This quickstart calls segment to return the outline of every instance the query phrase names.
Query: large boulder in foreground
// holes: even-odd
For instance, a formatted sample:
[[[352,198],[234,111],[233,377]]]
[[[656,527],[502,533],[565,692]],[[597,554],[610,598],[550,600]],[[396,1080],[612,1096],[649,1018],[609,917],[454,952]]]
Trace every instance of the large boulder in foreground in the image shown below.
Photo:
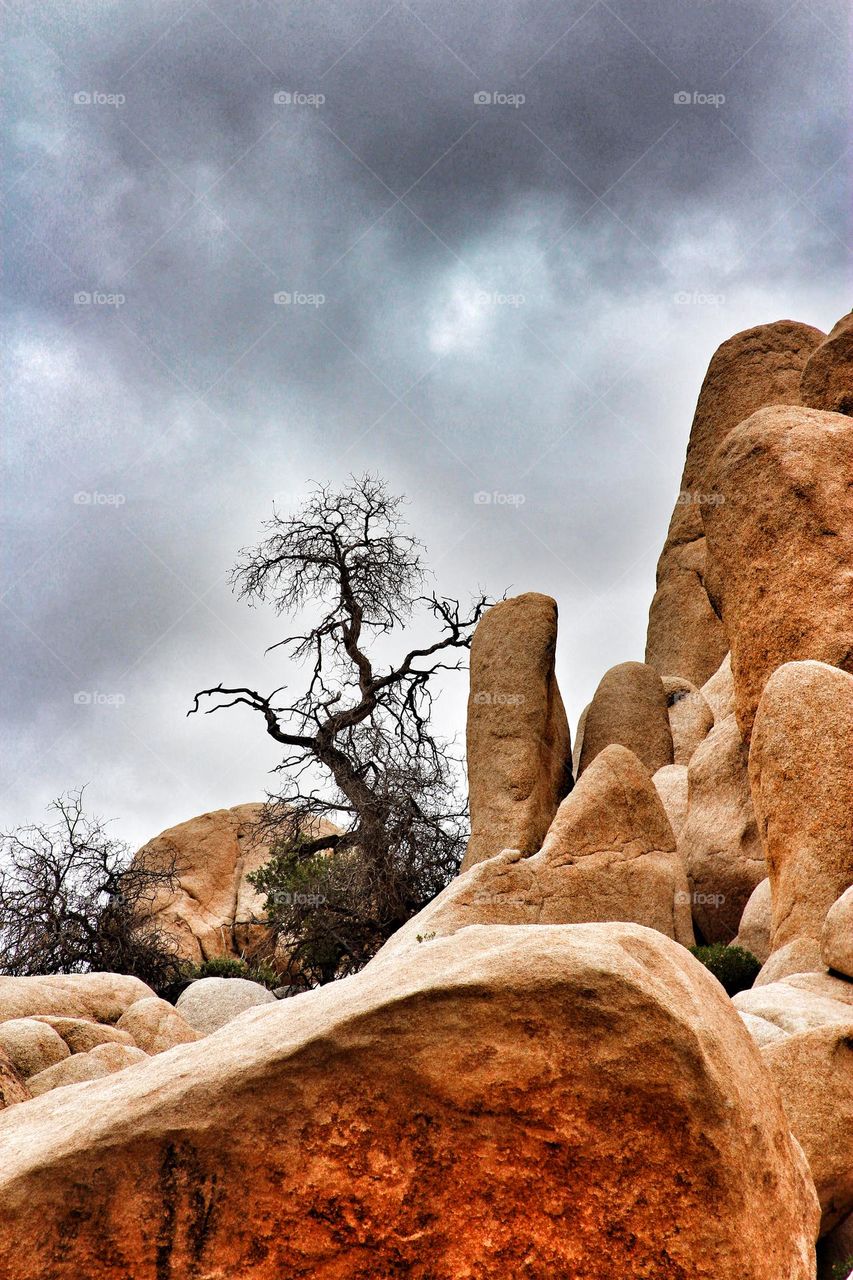
[[[613,921],[627,921],[653,928],[687,946],[694,944],[688,882],[671,827],[653,781],[640,761],[624,747],[612,746],[599,753],[561,806],[539,853],[525,858],[516,850],[505,851],[461,874],[386,943],[380,956],[403,951],[420,937],[446,936],[474,924],[566,924]]]
[[[609,669],[600,681],[586,715],[578,773],[579,778],[601,751],[614,744],[626,748],[639,758],[651,774],[674,762],[673,743],[666,693],[663,682],[655,670],[643,663],[626,662]]]
[[[21,1280],[240,1276],[242,1280],[364,1280],[384,1276],[608,1280],[615,1275],[700,1280],[811,1280],[818,1209],[813,1186],[762,1058],[718,984],[683,948],[658,934],[632,925],[477,928],[420,945],[343,981],[249,1013],[203,1042],[179,1048],[126,1072],[35,1100],[5,1116],[0,1136],[0,1275]]]
[[[570,731],[555,674],[557,607],[553,598],[532,592],[502,601],[482,616],[472,640],[467,726],[467,757],[471,835],[463,865],[463,870],[509,847],[529,853],[539,848],[556,810],[572,784]]]
[[[662,675],[681,675],[700,687],[714,674],[729,648],[725,630],[712,608],[705,585],[707,558],[702,516],[719,498],[710,473],[714,453],[737,424],[764,405],[800,403],[800,379],[809,358],[827,336],[811,326],[785,320],[748,329],[733,336],[718,348],[710,363],[697,401],[679,494],[657,570],[657,590],[650,609],[646,658]]]
[[[731,942],[737,934],[745,907],[755,888],[768,874],[750,792],[747,756],[735,718],[732,714],[716,725],[694,753],[688,766],[688,799],[687,816],[679,838],[679,849],[686,862],[693,898],[693,918],[706,942]]]
[[[758,980],[782,976],[773,956],[783,948],[798,946],[801,956],[811,954],[818,965],[821,934],[828,911],[853,880],[853,675],[817,661],[785,663],[769,678],[758,707],[750,752],[749,769],[753,800],[767,860],[772,896],[773,914],[769,968]],[[789,972],[808,967],[793,957]]]
[[[760,410],[732,431],[716,456],[711,478],[721,500],[703,514],[709,549],[715,568],[711,589],[730,639],[736,714],[744,739],[748,744],[756,709],[766,682],[776,668],[791,660],[812,659],[853,671],[853,529],[853,419],[812,409],[777,406]]]

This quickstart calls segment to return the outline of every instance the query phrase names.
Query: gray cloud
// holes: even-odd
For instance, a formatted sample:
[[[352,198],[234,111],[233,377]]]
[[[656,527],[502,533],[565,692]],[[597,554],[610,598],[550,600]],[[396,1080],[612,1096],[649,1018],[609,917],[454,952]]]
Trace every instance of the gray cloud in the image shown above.
[[[732,331],[788,314],[826,328],[846,309],[845,10],[840,0],[803,0],[792,7],[645,0],[554,3],[367,3],[144,2],[114,10],[93,2],[12,6],[7,147],[7,367],[12,444],[7,495],[6,664],[14,679],[8,700],[6,821],[22,820],[61,788],[91,779],[92,798],[134,841],[192,813],[259,795],[276,756],[249,720],[183,718],[194,689],[222,677],[280,683],[280,660],[261,656],[279,624],[231,600],[224,574],[272,506],[295,502],[310,478],[340,480],[349,470],[378,469],[412,498],[410,512],[445,590],[546,589],[561,602],[561,683],[575,718],[606,665],[640,655],[655,563],[676,488],[693,404],[710,353]],[[462,688],[444,699],[445,727],[461,727]],[[521,495],[523,502],[475,504],[475,492]],[[274,102],[276,92],[325,96],[322,104]],[[323,303],[275,304],[274,294],[323,295]],[[124,703],[73,702],[77,692],[123,696]],[[475,93],[524,96],[524,102],[475,103]]]

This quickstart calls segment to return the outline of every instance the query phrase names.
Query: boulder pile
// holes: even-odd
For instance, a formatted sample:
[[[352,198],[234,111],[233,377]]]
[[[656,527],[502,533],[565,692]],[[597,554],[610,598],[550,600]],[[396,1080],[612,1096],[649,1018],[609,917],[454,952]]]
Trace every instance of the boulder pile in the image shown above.
[[[572,739],[557,681],[557,602],[533,592],[500,602],[483,616],[472,643],[467,733],[471,838],[460,874],[356,975],[285,1000],[236,978],[195,981],[172,1007],[135,979],[106,974],[0,979],[0,1280],[191,1280],[202,1277],[458,1280],[611,1280],[835,1280],[853,1260],[853,422],[853,320],[845,316],[828,335],[786,319],[735,335],[714,354],[699,397],[678,499],[659,564],[644,662],[624,661],[603,675]],[[143,854],[177,863],[179,887],[158,906],[188,961],[238,954],[264,933],[263,913],[246,876],[270,851],[250,837],[256,805],[196,817],[155,838]],[[709,946],[718,962],[751,953],[755,983],[731,997],[703,963]]]

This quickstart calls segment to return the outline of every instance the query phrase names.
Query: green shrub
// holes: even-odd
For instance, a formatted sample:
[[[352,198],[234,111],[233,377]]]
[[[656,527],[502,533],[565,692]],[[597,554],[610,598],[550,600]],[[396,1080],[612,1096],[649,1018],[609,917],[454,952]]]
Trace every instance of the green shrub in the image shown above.
[[[716,943],[711,945],[696,946],[689,948],[690,952],[715,976],[730,996],[751,987],[761,967],[760,962],[752,953],[741,947]]]
[[[189,981],[205,978],[241,978],[259,983],[271,989],[279,987],[282,983],[282,978],[275,970],[261,962],[250,963],[242,958],[221,956],[206,960],[196,965],[188,965],[184,971],[185,978]]]
[[[831,1273],[831,1280],[848,1280],[848,1278],[853,1272],[853,1255],[844,1261],[834,1264]]]

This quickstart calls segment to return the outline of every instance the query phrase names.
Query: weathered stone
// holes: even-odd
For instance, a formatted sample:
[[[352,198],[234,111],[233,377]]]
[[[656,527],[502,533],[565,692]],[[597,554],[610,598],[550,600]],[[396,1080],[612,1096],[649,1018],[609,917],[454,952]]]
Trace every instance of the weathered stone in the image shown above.
[[[657,590],[650,609],[646,661],[663,674],[681,675],[701,687],[718,668],[729,647],[725,631],[711,605],[705,586],[707,560],[702,517],[721,497],[711,474],[712,460],[718,448],[737,424],[764,405],[800,403],[800,377],[809,357],[826,336],[810,326],[784,320],[740,332],[722,344],[712,358],[697,402],[679,494],[657,570]]]
[[[574,742],[572,754],[572,764],[574,777],[578,776],[581,752],[582,750],[586,719],[589,711],[589,704],[587,704],[582,711],[579,717],[576,732],[574,738]]]
[[[792,985],[783,980],[757,988],[753,988],[737,993],[732,1000],[739,1012],[751,1014],[773,1024],[787,1035],[799,1034],[829,1024],[848,1025],[853,1017],[853,1005],[847,1000],[834,998]]]
[[[259,983],[239,978],[207,978],[192,982],[182,993],[176,1004],[177,1012],[190,1027],[205,1036],[217,1030],[247,1009],[276,1001],[274,994]]]
[[[650,666],[636,662],[627,662],[611,668],[600,681],[587,713],[578,773],[579,778],[600,752],[612,745],[621,745],[637,756],[651,773],[673,762],[673,747],[666,696],[661,678]]]
[[[808,942],[821,968],[819,945],[827,911],[853,881],[853,676],[823,663],[807,661],[786,664],[775,671],[766,684],[756,716],[749,761],[753,800],[766,855],[773,902],[771,954],[791,944]]]
[[[154,992],[137,978],[109,973],[87,973],[30,977],[0,977],[0,1022],[15,1018],[26,1018],[35,1015],[56,1015],[90,1019],[105,1023],[115,1023],[134,1001],[153,996]]]
[[[476,628],[471,649],[467,731],[467,754],[471,835],[463,865],[463,870],[509,847],[532,853],[540,844],[562,799],[572,787],[570,733],[554,670],[557,630],[557,607],[553,598],[535,593],[529,593],[499,603],[485,613]]]
[[[673,758],[676,765],[687,765],[695,751],[714,725],[714,714],[700,691],[689,681],[679,676],[663,676],[663,682],[668,708],[668,716],[673,745]]]
[[[853,420],[812,409],[777,406],[759,410],[730,433],[715,460],[712,480],[722,500],[704,513],[709,550],[715,569],[708,587],[719,606],[731,643],[736,713],[744,740],[749,741],[756,709],[767,679],[785,662],[810,658],[853,671],[853,485]]]
[[[599,921],[631,921],[657,930],[688,946],[693,943],[687,880],[670,824],[647,770],[626,748],[611,745],[597,756],[560,807],[540,852],[527,858],[510,849],[462,874],[386,943],[380,955],[403,950],[421,938],[448,935],[473,924],[560,924]]]
[[[117,1027],[131,1036],[134,1043],[148,1054],[160,1053],[181,1044],[194,1042],[202,1036],[193,1028],[170,1003],[155,997],[133,1004],[119,1021]]]
[[[778,1086],[793,1133],[803,1148],[810,1167],[822,1210],[820,1234],[830,1230],[853,1210],[853,1020],[853,1012],[848,1008],[847,1024],[835,1021],[767,1045],[760,1051]]]
[[[765,877],[755,888],[749,898],[741,918],[735,943],[755,956],[763,965],[769,957],[772,922],[772,904],[771,889],[769,877]]]
[[[656,771],[652,779],[676,838],[680,836],[686,821],[688,804],[688,771],[686,765],[673,764],[664,767]]]
[[[823,926],[821,938],[821,956],[827,967],[845,975],[849,978],[853,978],[853,883],[829,909]]]
[[[629,925],[473,929],[374,964],[350,979],[250,1012],[203,1043],[188,1045],[85,1087],[34,1100],[0,1125],[0,1255],[15,1258],[16,1280],[213,1275],[255,1280],[421,1275],[503,1280],[510,1276],[677,1276],[703,1280],[811,1280],[818,1209],[810,1178],[760,1054],[718,984],[683,948],[651,931]]]
[[[110,1067],[88,1052],[73,1055],[29,1078],[28,1085],[33,1097],[73,1084],[94,1080],[111,1074]]]
[[[679,839],[679,849],[686,862],[693,898],[693,919],[706,942],[730,942],[736,936],[746,904],[755,888],[768,873],[752,806],[747,768],[747,756],[733,715],[715,726],[694,753],[688,766],[688,805],[687,818]]]
[[[70,1053],[67,1045],[54,1029],[35,1019],[26,1018],[9,1020],[0,1024],[0,1048],[8,1057],[16,1069],[25,1079],[65,1059]]]
[[[50,1027],[63,1039],[71,1053],[86,1053],[100,1045],[110,1043],[132,1046],[134,1042],[130,1035],[116,1026],[98,1023],[90,1020],[48,1015],[35,1015],[34,1020],[42,1022]]]
[[[0,1048],[0,1110],[4,1110],[20,1102],[26,1101],[32,1097],[29,1086],[6,1053]]]
[[[815,408],[849,415],[853,413],[853,311],[844,316],[833,328],[823,343],[813,351],[803,370],[800,383],[801,403]]]
[[[734,714],[735,709],[734,698],[734,685],[731,667],[731,655],[728,651],[719,668],[700,690],[712,712],[715,724],[719,723],[730,715]]]

